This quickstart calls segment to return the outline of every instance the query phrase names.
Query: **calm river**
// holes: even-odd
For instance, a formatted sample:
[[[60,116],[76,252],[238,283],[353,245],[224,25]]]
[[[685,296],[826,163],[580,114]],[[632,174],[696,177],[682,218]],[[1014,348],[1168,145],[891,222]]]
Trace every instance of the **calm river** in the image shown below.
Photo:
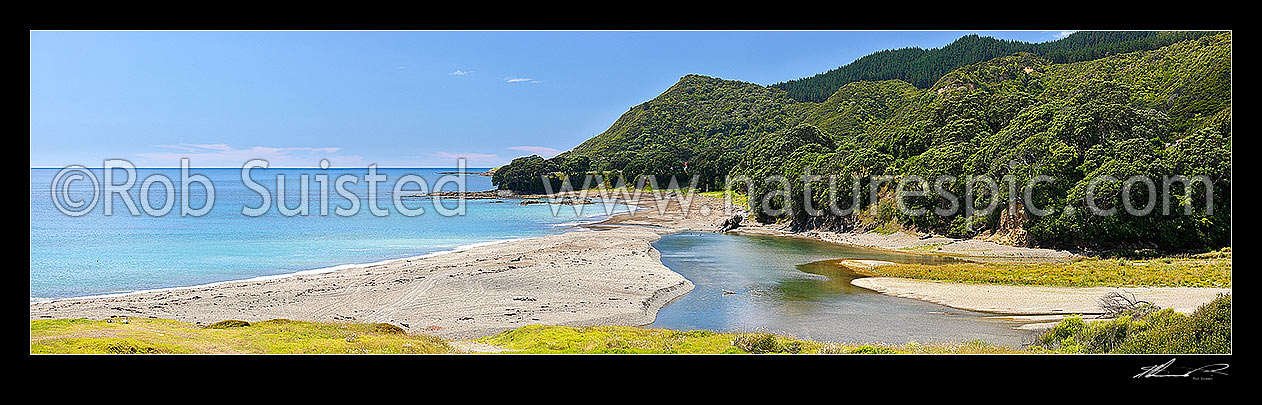
[[[650,327],[683,330],[703,329],[718,331],[761,331],[793,335],[803,339],[849,343],[882,343],[900,345],[913,341],[920,343],[962,343],[976,338],[991,344],[1020,347],[1028,332],[1013,330],[1015,322],[983,318],[989,314],[956,309],[911,299],[888,296],[850,285],[850,281],[859,276],[833,263],[838,259],[872,259],[908,263],[935,263],[953,259],[843,246],[806,239],[690,232],[665,235],[653,245],[661,252],[663,264],[695,283],[695,290],[665,306]]]

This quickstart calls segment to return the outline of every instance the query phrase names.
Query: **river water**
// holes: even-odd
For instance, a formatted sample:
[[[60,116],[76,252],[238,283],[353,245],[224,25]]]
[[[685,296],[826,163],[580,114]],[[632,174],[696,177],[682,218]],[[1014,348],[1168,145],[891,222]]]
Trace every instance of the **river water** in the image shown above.
[[[848,343],[880,343],[901,345],[914,341],[919,343],[956,344],[978,339],[994,345],[1021,346],[1029,332],[1013,330],[1016,322],[984,318],[990,314],[961,310],[921,301],[884,295],[851,285],[850,281],[859,276],[835,264],[840,259],[871,259],[905,263],[936,263],[955,259],[844,246],[806,239],[707,233],[677,233],[664,236],[653,245],[661,252],[663,264],[695,283],[695,290],[665,306],[650,327],[683,330],[703,329],[716,331],[767,332],[786,334],[804,339]]]

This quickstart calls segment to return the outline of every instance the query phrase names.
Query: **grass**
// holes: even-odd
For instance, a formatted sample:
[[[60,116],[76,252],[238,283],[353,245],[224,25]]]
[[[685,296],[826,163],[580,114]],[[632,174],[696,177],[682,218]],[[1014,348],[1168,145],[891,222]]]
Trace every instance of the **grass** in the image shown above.
[[[763,333],[721,333],[702,330],[680,331],[619,326],[577,327],[531,325],[483,338],[477,341],[524,353],[612,354],[629,353],[658,353],[681,354],[800,353],[852,354],[873,353],[1024,353],[1007,347],[994,346],[978,341],[955,345],[921,345],[913,342],[903,346],[863,345],[849,345],[801,340],[786,336]]]
[[[206,327],[170,320],[114,318],[110,320],[62,319],[31,320],[30,348],[32,354],[184,354],[193,353],[352,354],[363,353],[404,354],[453,353],[457,352],[449,342],[434,336],[408,333],[390,324],[305,322],[280,319],[243,325],[242,321],[222,322]],[[765,333],[720,333],[708,331],[678,331],[617,326],[579,328],[559,326],[531,325],[483,338],[477,341],[507,349],[514,353],[690,353],[694,354],[795,353],[861,354],[870,353],[1023,353],[1016,350],[975,341],[957,345],[921,345],[913,342],[903,346],[855,345],[816,342]]]
[[[1231,288],[1231,256],[1229,250],[1197,255],[1140,260],[1087,258],[1064,263],[976,263],[972,262],[943,264],[902,264],[852,269],[858,273],[869,276],[897,277],[969,283],[1087,287],[1105,286],[1112,287],[1204,287]]]
[[[733,192],[732,204],[739,207],[748,207],[748,197],[745,193]],[[712,191],[708,192],[703,192],[697,194],[699,195],[713,198],[726,199],[726,191]]]
[[[447,353],[453,350],[445,340],[429,335],[399,333],[402,329],[389,324],[300,322],[280,319],[261,322],[225,321],[206,327],[176,321],[155,319],[117,318],[103,321],[79,319],[31,320],[30,353],[309,353],[322,354],[345,353]]]
[[[620,326],[580,327],[529,325],[476,340],[517,353],[544,354],[632,354],[636,353],[685,354],[994,354],[1033,353],[1231,353],[1231,307],[1229,295],[1223,295],[1189,315],[1151,307],[1134,309],[1113,320],[1085,323],[1081,317],[1070,316],[1039,337],[1037,344],[1024,350],[992,345],[976,340],[954,345],[924,345],[913,342],[900,346],[839,344],[811,341],[767,333],[722,333],[702,330],[680,331]],[[119,354],[237,353],[350,354],[383,353],[395,354],[456,353],[450,342],[430,335],[411,334],[391,324],[303,322],[280,319],[261,322],[226,321],[205,327],[169,320],[116,318],[109,320],[61,319],[31,320],[31,353],[96,353]]]

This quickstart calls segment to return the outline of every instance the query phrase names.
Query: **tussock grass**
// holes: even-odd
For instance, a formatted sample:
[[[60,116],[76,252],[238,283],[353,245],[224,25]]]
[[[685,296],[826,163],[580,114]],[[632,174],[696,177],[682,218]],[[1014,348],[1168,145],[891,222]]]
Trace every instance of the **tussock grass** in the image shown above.
[[[454,351],[446,341],[435,336],[407,333],[397,326],[387,324],[302,322],[282,319],[252,323],[241,321],[224,321],[205,327],[170,320],[130,318],[125,324],[120,320],[98,321],[76,319],[31,320],[31,353],[112,353],[116,354],[165,353],[313,353],[325,354],[346,353],[446,353]]]
[[[733,192],[732,204],[739,207],[748,207],[748,197],[745,193],[737,192]],[[698,195],[708,197],[722,199],[726,199],[726,191],[712,191],[706,192],[697,193]]]
[[[206,326],[206,328],[213,329],[225,329],[237,327],[247,327],[251,325],[248,322],[239,320],[225,320]]]
[[[937,353],[1022,353],[1014,349],[975,342],[951,346],[929,346],[913,343],[900,347],[863,345],[851,345],[800,340],[792,337],[765,333],[721,333],[702,330],[680,331],[619,326],[577,327],[530,325],[484,338],[478,341],[523,353],[579,353],[602,354],[625,353],[731,354],[754,353],[786,354]]]
[[[1124,316],[1112,321],[1084,324],[1079,317],[1069,317],[1039,339],[1037,345],[1025,350],[993,345],[977,340],[956,344],[924,345],[914,342],[900,346],[847,344],[809,341],[771,333],[722,333],[702,330],[682,331],[619,326],[581,327],[529,325],[477,340],[516,353],[585,353],[604,354],[627,353],[737,354],[995,354],[1022,353],[1209,353],[1230,351],[1230,297],[1223,296],[1188,317],[1168,310]],[[307,322],[279,319],[220,329],[169,320],[139,319],[96,321],[81,319],[31,320],[31,353],[175,354],[180,353],[292,353],[297,354],[366,353],[456,353],[450,343],[433,335],[411,334],[392,324]]]
[[[851,269],[863,275],[991,284],[1068,286],[1073,287],[1206,287],[1231,288],[1231,260],[1230,249],[1206,254],[1138,260],[1116,259],[1082,259],[1064,263],[991,263],[903,264]]]

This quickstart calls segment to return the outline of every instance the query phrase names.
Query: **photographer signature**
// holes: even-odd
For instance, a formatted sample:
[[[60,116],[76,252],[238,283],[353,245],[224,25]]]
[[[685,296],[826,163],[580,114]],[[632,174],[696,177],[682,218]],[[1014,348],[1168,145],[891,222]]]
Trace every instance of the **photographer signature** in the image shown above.
[[[1190,377],[1196,379],[1210,379],[1215,375],[1228,375],[1222,371],[1226,369],[1230,366],[1224,363],[1211,364],[1195,368],[1179,367],[1170,367],[1177,360],[1173,358],[1163,364],[1143,367],[1140,367],[1143,371],[1132,378],[1173,377]],[[1200,374],[1209,374],[1198,377],[1195,375]],[[1187,370],[1182,372],[1176,372],[1176,370]]]

